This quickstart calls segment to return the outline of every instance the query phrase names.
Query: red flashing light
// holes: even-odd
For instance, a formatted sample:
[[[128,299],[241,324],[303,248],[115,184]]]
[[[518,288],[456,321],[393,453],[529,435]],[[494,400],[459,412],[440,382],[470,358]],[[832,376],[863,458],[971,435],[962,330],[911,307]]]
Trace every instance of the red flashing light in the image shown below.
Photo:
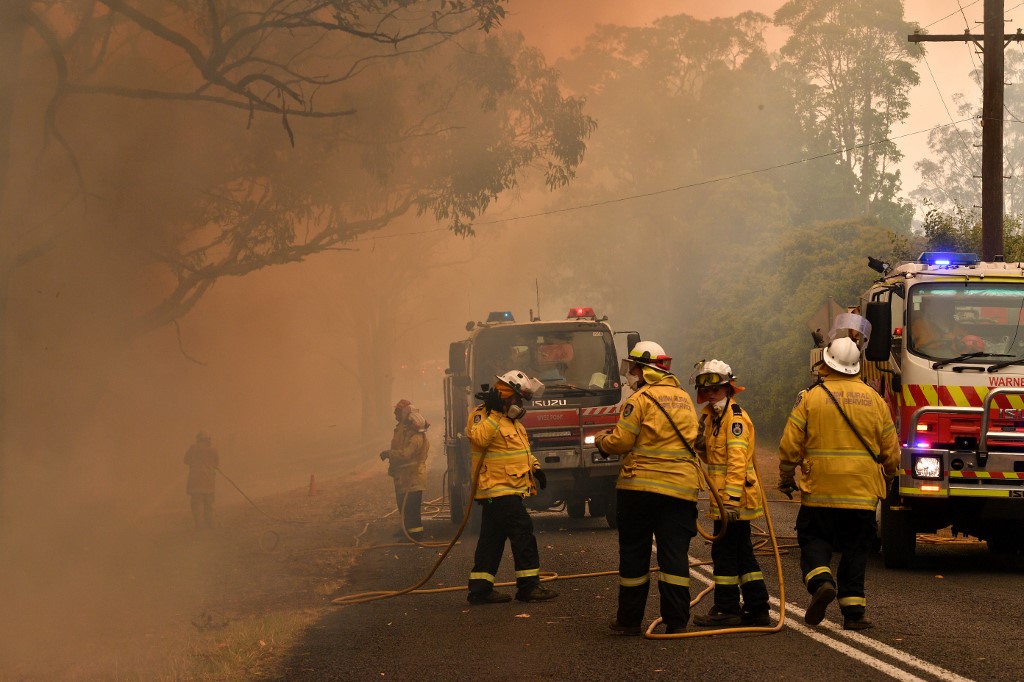
[[[903,331],[902,327],[896,327],[893,332],[894,337],[902,337]]]
[[[592,307],[579,307],[575,308],[570,308],[567,318],[568,319],[596,318],[596,313]]]

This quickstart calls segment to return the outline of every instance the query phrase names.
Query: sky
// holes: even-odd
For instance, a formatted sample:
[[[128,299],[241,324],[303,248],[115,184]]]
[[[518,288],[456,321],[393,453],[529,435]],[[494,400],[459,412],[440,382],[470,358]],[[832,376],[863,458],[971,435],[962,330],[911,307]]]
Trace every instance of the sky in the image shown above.
[[[655,0],[597,3],[591,0],[517,0],[511,5],[506,27],[523,31],[529,41],[544,51],[550,62],[569,55],[599,23],[641,26],[665,15],[686,14],[703,19],[733,15],[751,10],[771,15],[785,3],[781,0],[764,0],[760,2],[748,0]],[[917,64],[921,83],[911,91],[911,109],[909,118],[892,131],[906,157],[899,166],[902,175],[904,196],[919,185],[920,177],[913,164],[928,155],[927,136],[926,130],[958,119],[952,97],[956,93],[965,93],[980,104],[981,91],[969,78],[970,70],[982,62],[974,45],[952,42],[926,44],[926,59]],[[926,28],[929,33],[962,33],[967,25],[975,33],[982,33],[984,0],[905,0],[905,19]],[[1024,26],[1024,2],[1005,0],[1008,34]],[[781,31],[768,37],[777,43],[770,48],[778,48],[787,36]],[[965,123],[957,126],[966,133],[970,132],[971,124]],[[1007,49],[1022,49],[1011,44]]]

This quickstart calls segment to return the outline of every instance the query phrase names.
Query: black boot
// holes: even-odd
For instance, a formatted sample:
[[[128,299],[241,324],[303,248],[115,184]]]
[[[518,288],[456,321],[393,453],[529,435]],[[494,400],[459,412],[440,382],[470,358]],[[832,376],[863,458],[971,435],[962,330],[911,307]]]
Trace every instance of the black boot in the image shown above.
[[[470,592],[467,598],[468,602],[473,605],[482,605],[489,604],[506,603],[511,601],[511,595],[491,590],[486,592]]]

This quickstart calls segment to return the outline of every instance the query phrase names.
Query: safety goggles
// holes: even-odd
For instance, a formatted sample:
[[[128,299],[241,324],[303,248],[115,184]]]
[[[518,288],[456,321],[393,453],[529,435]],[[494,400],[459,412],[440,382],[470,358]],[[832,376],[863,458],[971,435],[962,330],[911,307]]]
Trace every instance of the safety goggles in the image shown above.
[[[695,379],[695,386],[698,388],[706,388],[726,384],[729,382],[729,378],[717,373],[706,373],[698,375]]]

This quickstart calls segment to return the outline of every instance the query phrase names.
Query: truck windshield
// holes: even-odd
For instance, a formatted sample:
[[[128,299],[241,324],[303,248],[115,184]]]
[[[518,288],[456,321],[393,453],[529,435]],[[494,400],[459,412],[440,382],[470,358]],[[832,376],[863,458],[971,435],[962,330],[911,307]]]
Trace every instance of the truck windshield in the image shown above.
[[[545,395],[577,391],[590,392],[620,388],[617,360],[612,336],[607,327],[587,326],[573,323],[559,325],[499,326],[481,332],[473,349],[473,376],[476,384],[493,383],[495,376],[510,370],[519,370],[542,381],[547,388]]]
[[[1022,310],[1024,306],[1024,283],[970,282],[924,284],[912,288],[908,302],[906,339],[908,351],[936,360],[946,360],[970,354],[971,358],[964,358],[964,362],[989,363],[1000,361],[1000,356],[1024,356],[1024,332],[1022,328]]]

